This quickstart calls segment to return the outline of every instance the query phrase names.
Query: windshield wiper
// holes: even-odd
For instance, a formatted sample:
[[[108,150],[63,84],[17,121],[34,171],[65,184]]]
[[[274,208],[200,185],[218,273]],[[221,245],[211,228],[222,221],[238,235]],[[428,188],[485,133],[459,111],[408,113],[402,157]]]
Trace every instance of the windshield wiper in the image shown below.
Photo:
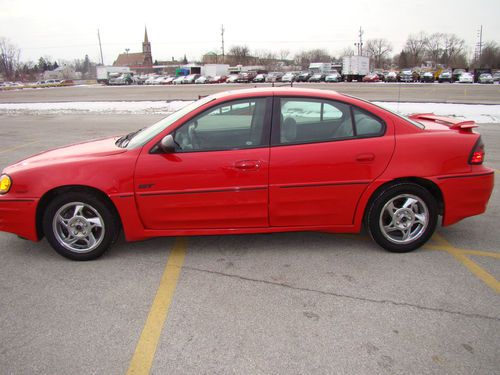
[[[120,137],[117,141],[116,139],[115,145],[119,147],[125,148],[133,137],[144,129],[146,128],[142,128],[140,129],[132,132],[127,134],[127,135]]]

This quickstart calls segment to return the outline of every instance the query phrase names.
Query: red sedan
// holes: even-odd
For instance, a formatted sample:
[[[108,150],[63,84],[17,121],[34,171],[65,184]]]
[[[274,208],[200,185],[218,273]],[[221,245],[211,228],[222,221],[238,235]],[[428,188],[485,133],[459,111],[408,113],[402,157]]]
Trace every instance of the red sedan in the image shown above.
[[[443,225],[450,225],[466,217],[483,213],[493,189],[495,171],[483,165],[485,151],[480,135],[472,131],[475,123],[425,114],[403,117],[365,101],[330,91],[283,88],[270,88],[235,91],[209,96],[191,104],[148,128],[123,136],[86,142],[41,153],[5,168],[0,181],[0,229],[36,241],[45,236],[57,252],[71,259],[88,260],[100,256],[115,240],[121,228],[129,241],[159,236],[208,235],[297,231],[359,232],[364,224],[375,241],[390,252],[405,252],[418,248],[430,238],[441,214]]]

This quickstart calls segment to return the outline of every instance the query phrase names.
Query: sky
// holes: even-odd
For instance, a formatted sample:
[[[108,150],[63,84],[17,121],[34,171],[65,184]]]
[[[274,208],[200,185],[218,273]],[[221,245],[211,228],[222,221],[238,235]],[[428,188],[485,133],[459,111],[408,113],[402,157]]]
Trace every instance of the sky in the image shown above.
[[[21,0],[0,0],[0,37],[6,38],[20,49],[22,61],[37,61],[40,56],[50,57],[52,61],[83,59],[87,53],[92,61],[100,61],[97,30],[100,30],[105,65],[111,63],[128,48],[131,52],[141,52],[145,25],[152,45],[153,60],[168,60],[186,55],[189,60],[199,60],[205,52],[221,50],[221,24],[225,29],[225,49],[227,53],[231,46],[245,44],[253,51],[268,50],[278,53],[283,50],[290,51],[290,57],[303,50],[322,47],[337,58],[345,47],[352,47],[355,51],[360,25],[364,31],[363,39],[384,38],[390,41],[394,47],[393,54],[401,50],[409,34],[443,32],[456,34],[465,40],[471,55],[478,40],[478,28],[483,25],[483,41],[500,41],[500,0],[477,0],[473,2],[461,0],[422,0],[318,1],[314,3],[269,1],[191,1],[187,2],[157,1],[100,0],[72,1],[53,0],[49,2]]]

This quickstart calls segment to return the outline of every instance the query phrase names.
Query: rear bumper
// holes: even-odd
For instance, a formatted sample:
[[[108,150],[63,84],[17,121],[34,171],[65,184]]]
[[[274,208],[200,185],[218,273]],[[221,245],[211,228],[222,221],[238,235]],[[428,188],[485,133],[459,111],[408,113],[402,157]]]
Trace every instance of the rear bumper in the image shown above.
[[[486,167],[483,172],[463,175],[447,176],[438,177],[436,181],[441,189],[444,201],[444,205],[443,226],[451,225],[467,217],[484,213],[493,190],[494,184],[494,171]]]
[[[24,238],[35,241],[39,239],[37,234],[36,225],[36,208],[38,203],[38,199],[18,199],[14,198],[10,199],[4,198],[0,198],[0,231],[8,232],[16,234]]]

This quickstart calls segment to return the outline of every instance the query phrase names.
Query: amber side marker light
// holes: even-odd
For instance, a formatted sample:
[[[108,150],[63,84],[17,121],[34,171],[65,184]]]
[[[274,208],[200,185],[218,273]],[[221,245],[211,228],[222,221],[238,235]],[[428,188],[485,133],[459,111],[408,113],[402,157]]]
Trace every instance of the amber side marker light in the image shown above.
[[[469,163],[475,165],[479,165],[483,163],[484,161],[485,152],[484,145],[481,139],[482,138],[479,138],[472,151],[469,159]]]
[[[0,194],[5,194],[10,190],[11,184],[11,180],[9,176],[5,174],[4,174],[0,176]]]

